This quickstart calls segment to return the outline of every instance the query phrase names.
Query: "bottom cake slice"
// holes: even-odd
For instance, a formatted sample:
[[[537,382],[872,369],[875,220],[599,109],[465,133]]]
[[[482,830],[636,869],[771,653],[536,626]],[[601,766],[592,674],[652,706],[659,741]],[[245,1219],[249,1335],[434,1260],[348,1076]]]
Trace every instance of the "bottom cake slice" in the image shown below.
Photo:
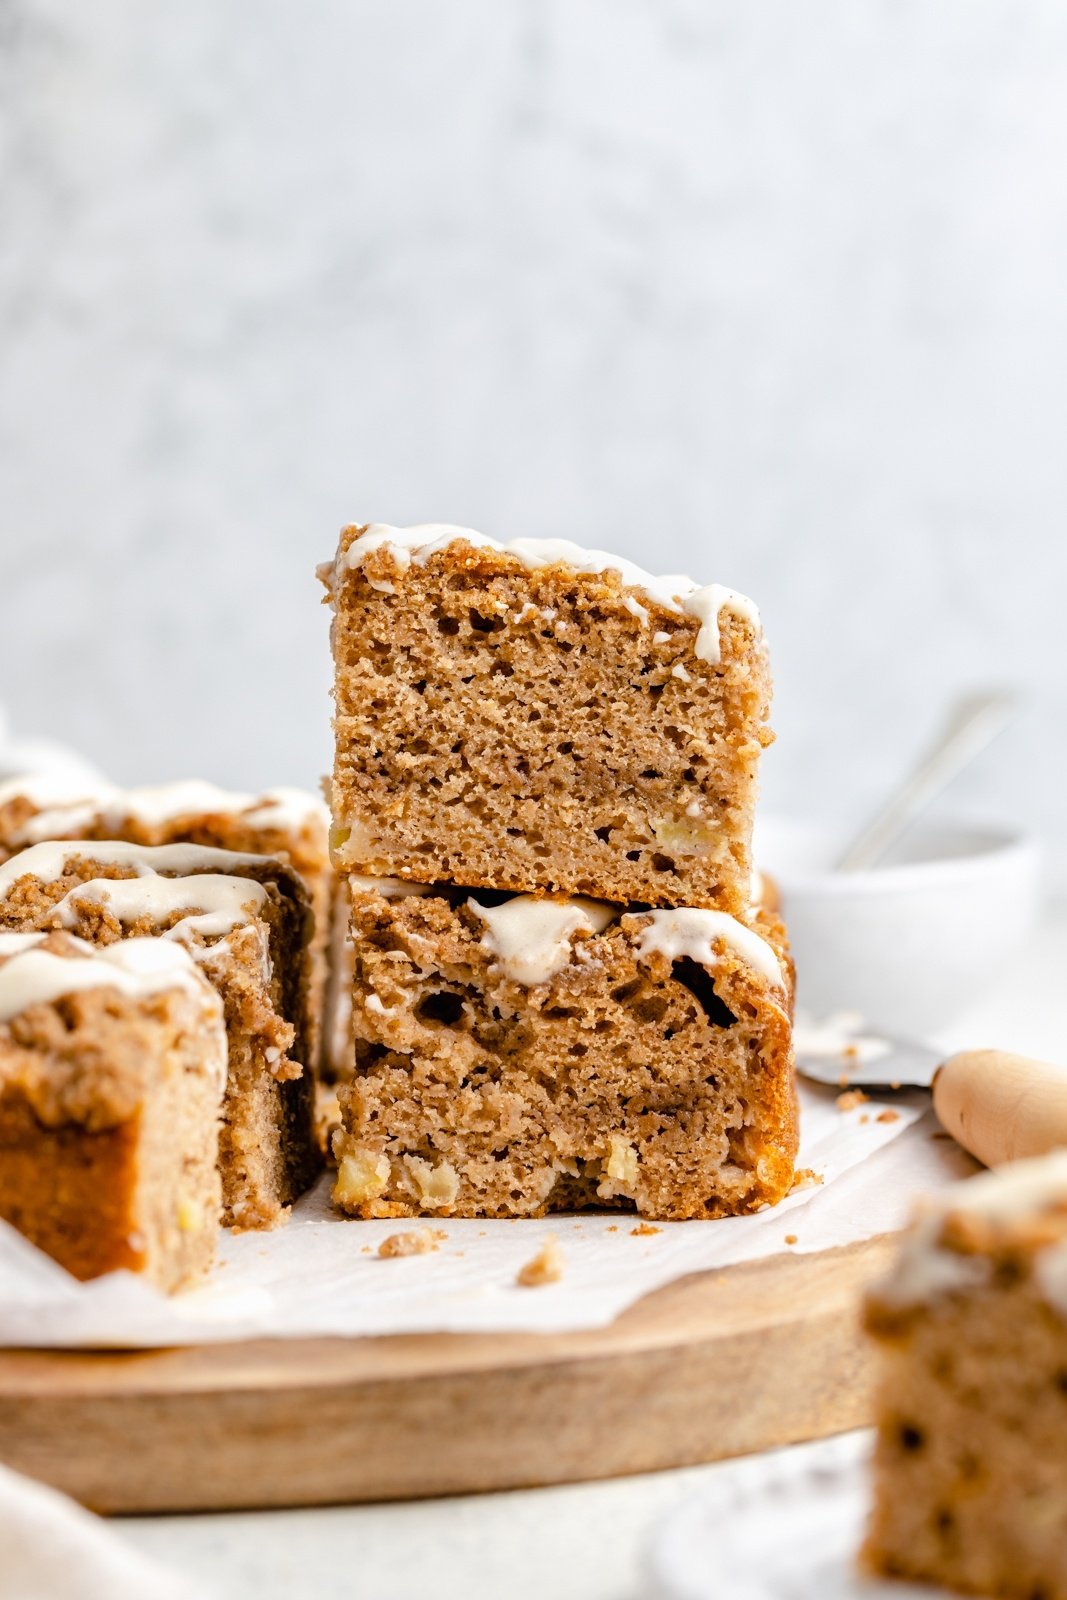
[[[337,1204],[356,1215],[520,1216],[587,1207],[624,1208],[658,1220],[721,1216],[751,1211],[779,1200],[790,1188],[798,1139],[791,1045],[792,977],[781,922],[757,911],[748,925],[715,910],[627,910],[601,902],[512,896],[362,879],[353,883],[355,1078],[339,1091],[344,1126],[335,1134]]]
[[[227,1069],[227,1037],[221,1001],[183,948],[168,941],[137,938],[101,951],[65,934],[0,934],[0,1215],[81,1280],[122,1268],[141,1273],[167,1291],[198,1277],[212,1259],[218,1230],[221,1188],[217,1167],[219,1123]]]
[[[868,1299],[867,1324],[881,1349],[874,1506],[864,1556],[865,1565],[889,1576],[935,1582],[960,1592],[1020,1600],[1067,1600],[1067,1152],[1015,1164],[958,1185],[932,1205],[906,1236],[896,1267]]]

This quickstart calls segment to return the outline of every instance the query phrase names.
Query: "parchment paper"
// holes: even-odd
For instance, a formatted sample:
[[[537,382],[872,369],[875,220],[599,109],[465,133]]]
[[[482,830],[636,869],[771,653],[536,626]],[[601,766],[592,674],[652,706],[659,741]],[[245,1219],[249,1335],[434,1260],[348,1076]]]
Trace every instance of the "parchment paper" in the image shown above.
[[[330,1209],[328,1176],[296,1206],[288,1224],[271,1233],[222,1234],[218,1262],[205,1285],[167,1299],[126,1272],[81,1285],[11,1229],[0,1223],[0,1345],[45,1347],[147,1347],[260,1337],[391,1334],[438,1331],[571,1330],[604,1326],[640,1297],[674,1278],[788,1251],[811,1252],[856,1241],[902,1226],[916,1196],[978,1170],[969,1157],[937,1131],[926,1095],[915,1092],[840,1110],[835,1093],[804,1085],[801,1090],[803,1136],[799,1166],[815,1170],[824,1182],[798,1189],[778,1206],[749,1217],[659,1225],[656,1233],[640,1232],[641,1218],[619,1213],[498,1221],[429,1221],[445,1235],[431,1254],[385,1259],[376,1254],[382,1239],[420,1226],[417,1221],[362,1222],[341,1217]],[[516,1285],[517,1273],[549,1235],[555,1236],[565,1258],[562,1281],[531,1289]]]

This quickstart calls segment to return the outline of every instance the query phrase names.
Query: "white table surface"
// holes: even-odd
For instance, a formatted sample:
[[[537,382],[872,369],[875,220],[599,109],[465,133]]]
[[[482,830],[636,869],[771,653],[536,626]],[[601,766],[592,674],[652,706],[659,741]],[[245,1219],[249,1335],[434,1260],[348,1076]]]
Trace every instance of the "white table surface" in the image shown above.
[[[652,1527],[682,1498],[733,1467],[725,1463],[608,1482],[425,1502],[278,1512],[116,1519],[111,1526],[146,1553],[204,1582],[207,1591],[234,1600],[295,1600],[319,1594],[350,1600],[567,1600],[643,1600],[642,1556]],[[972,1013],[934,1042],[948,1050],[972,1046],[997,1046],[1057,1060],[1067,1055],[1063,978],[1067,967],[1067,910],[1049,916],[1027,955],[1005,972],[990,972],[987,994]]]

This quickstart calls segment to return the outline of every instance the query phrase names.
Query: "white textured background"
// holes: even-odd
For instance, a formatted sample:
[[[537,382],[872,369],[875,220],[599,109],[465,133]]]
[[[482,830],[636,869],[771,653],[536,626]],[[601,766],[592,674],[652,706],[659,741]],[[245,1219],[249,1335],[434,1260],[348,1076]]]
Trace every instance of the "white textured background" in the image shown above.
[[[0,0],[0,693],[20,731],[70,738],[127,781],[193,772],[246,786],[313,779],[328,764],[326,624],[311,571],[345,519],[456,520],[502,536],[554,534],[619,549],[651,566],[729,582],[760,599],[776,653],[780,742],[766,769],[769,801],[802,812],[858,817],[930,731],[955,688],[1009,679],[1031,689],[1031,712],[958,789],[953,805],[1030,821],[1063,843],[1067,683],[1067,9],[1052,0],[574,0],[238,0]]]

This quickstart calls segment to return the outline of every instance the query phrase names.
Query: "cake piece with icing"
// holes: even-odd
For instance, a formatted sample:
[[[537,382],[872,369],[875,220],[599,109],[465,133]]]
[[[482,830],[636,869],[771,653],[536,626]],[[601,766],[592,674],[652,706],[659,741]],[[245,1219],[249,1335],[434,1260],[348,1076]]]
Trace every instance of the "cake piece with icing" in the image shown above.
[[[961,1183],[923,1208],[904,1237],[894,1266],[869,1297],[865,1320],[879,1347],[880,1367],[874,1503],[864,1554],[864,1565],[886,1575],[942,1585],[949,1590],[1021,1600],[1067,1600],[1067,1455],[1063,1444],[1067,1415],[1067,1152],[1018,1163]]]
[[[122,840],[150,847],[182,842],[269,856],[289,863],[302,877],[308,889],[315,923],[310,949],[311,1061],[330,1070],[323,1050],[330,1020],[326,1017],[329,953],[336,881],[327,849],[328,813],[320,797],[300,789],[279,787],[257,794],[225,789],[201,780],[186,780],[155,786],[123,788],[107,783],[89,783],[64,775],[26,773],[0,783],[0,862],[36,843],[51,840]]]
[[[745,912],[751,878],[751,839],[758,759],[768,741],[769,671],[758,611],[750,600],[720,585],[699,586],[687,577],[656,577],[622,558],[559,541],[521,540],[504,545],[467,529],[434,525],[403,529],[371,524],[345,529],[335,560],[320,570],[334,608],[335,760],[331,790],[333,858],[342,870],[420,881],[428,876],[461,886]]]
[[[313,1120],[313,1081],[309,1071],[308,952],[311,918],[302,878],[287,864],[262,856],[185,843],[147,847],[123,841],[43,841],[0,864],[0,927],[15,932],[64,930],[105,948],[132,938],[151,938],[186,950],[222,999],[230,1042],[219,1146],[225,1222],[235,1227],[268,1227],[282,1219],[289,1204],[307,1187],[319,1167]]]
[[[792,971],[781,923],[765,910],[741,920],[716,910],[632,909],[603,901],[390,883],[383,892],[365,878],[353,891],[355,1076],[339,1093],[343,1125],[335,1137],[337,1204],[354,1215],[528,1216],[586,1207],[622,1208],[656,1219],[726,1216],[757,1209],[782,1197],[790,1187],[798,1139],[791,1048]]]
[[[186,948],[173,941],[135,938],[101,949],[65,933],[0,933],[0,1216],[81,1280],[122,1269],[139,1273],[168,1291],[201,1277],[213,1257],[219,1222],[221,1187],[217,1161],[221,1110],[227,1079],[227,1034],[221,998]]]

